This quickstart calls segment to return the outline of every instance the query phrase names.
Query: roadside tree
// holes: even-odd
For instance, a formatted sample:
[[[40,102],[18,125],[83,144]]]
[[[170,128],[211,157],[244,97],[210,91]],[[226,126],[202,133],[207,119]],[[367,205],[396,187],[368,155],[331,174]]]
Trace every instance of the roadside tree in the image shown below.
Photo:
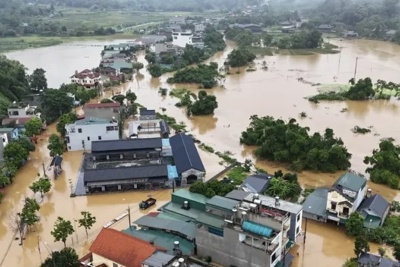
[[[25,129],[25,135],[29,137],[31,137],[35,135],[39,135],[41,133],[42,129],[42,122],[39,118],[33,117],[35,118],[32,118],[26,123],[24,127]]]
[[[84,227],[85,229],[86,235],[88,238],[88,229],[92,229],[91,228],[96,222],[96,217],[92,216],[92,214],[91,213],[86,211],[82,211],[81,214],[83,216],[82,218],[78,220],[79,224],[79,227]]]
[[[41,178],[33,183],[29,188],[35,193],[40,192],[41,196],[42,199],[44,195],[44,194],[49,192],[51,188],[51,183],[49,179],[41,177]]]
[[[76,252],[73,248],[67,247],[60,251],[56,251],[52,252],[50,256],[41,264],[41,267],[77,267],[81,266],[80,262],[79,262],[77,253]]]
[[[50,156],[53,157],[57,155],[62,155],[64,151],[64,143],[62,139],[56,134],[52,134],[49,138],[49,143],[47,147],[48,148],[50,152]]]
[[[56,222],[55,223],[53,231],[51,231],[51,234],[54,238],[57,243],[57,241],[61,241],[64,243],[64,247],[66,247],[66,241],[69,235],[71,235],[74,233],[74,229],[70,220],[65,220],[61,217],[58,217]]]

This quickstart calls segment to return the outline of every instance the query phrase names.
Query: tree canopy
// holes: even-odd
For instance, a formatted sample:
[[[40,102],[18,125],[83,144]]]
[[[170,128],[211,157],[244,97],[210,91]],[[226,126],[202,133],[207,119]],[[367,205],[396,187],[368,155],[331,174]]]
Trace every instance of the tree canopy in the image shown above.
[[[54,237],[55,241],[61,241],[64,243],[64,247],[66,247],[66,241],[69,235],[71,235],[74,233],[74,229],[70,220],[65,220],[61,217],[58,217],[56,223],[55,221],[54,229],[55,230],[51,231],[51,235]]]
[[[78,267],[81,265],[78,259],[78,256],[76,252],[73,248],[67,247],[65,248],[64,248],[60,251],[56,251],[52,252],[50,256],[41,264],[41,267]]]
[[[250,126],[241,135],[240,142],[246,145],[257,146],[255,153],[259,157],[274,161],[291,164],[291,169],[298,171],[306,169],[324,172],[334,172],[340,170],[345,170],[349,168],[351,155],[347,150],[341,139],[335,138],[333,130],[328,128],[325,131],[324,135],[316,133],[310,136],[308,127],[301,127],[294,118],[288,122],[268,116],[264,117],[260,117],[254,115],[250,117]]]
[[[167,79],[167,83],[192,83],[201,84],[203,88],[211,88],[217,85],[217,80],[220,76],[218,72],[218,65],[215,63],[210,63],[210,65],[200,64],[196,67],[189,67],[182,70],[177,71],[173,76]]]
[[[50,180],[44,177],[42,177],[38,179],[40,180],[35,181],[29,188],[35,193],[40,192],[42,199],[44,194],[49,192],[51,188],[51,184]]]
[[[33,117],[25,124],[25,135],[29,137],[40,134],[42,130],[42,122],[39,118]]]
[[[64,151],[64,142],[62,138],[61,138],[56,134],[52,134],[49,138],[49,143],[47,147],[48,148],[50,152],[50,156],[53,157],[57,155],[62,155]]]
[[[73,99],[66,94],[68,93],[64,90],[48,89],[43,92],[41,97],[42,113],[43,116],[48,123],[54,122],[61,116],[66,113],[72,112],[73,104]]]
[[[364,219],[362,215],[358,212],[354,212],[350,214],[349,218],[345,224],[346,230],[347,235],[351,236],[355,236],[362,235],[364,232],[364,227],[363,222],[364,224]]]
[[[200,181],[198,181],[191,185],[189,189],[189,191],[193,193],[197,193],[205,196],[209,198],[211,198],[216,195],[223,196],[224,196],[235,188],[235,185],[234,185],[230,183],[225,183],[221,181],[213,180],[206,183],[204,183]]]
[[[196,101],[188,107],[189,111],[192,115],[208,115],[213,114],[215,109],[218,107],[218,103],[216,99],[216,96],[212,95],[208,95],[204,90],[200,91],[199,90],[198,96]]]
[[[32,91],[39,92],[39,91],[47,89],[47,80],[45,76],[46,71],[41,68],[37,68],[39,69],[35,69],[31,75],[29,77],[29,82],[30,88]]]
[[[274,173],[274,177],[270,181],[267,189],[265,193],[267,195],[274,197],[278,196],[281,199],[286,200],[290,200],[296,202],[302,190],[300,184],[299,184],[297,175],[293,173],[288,173],[284,174],[280,171]]]
[[[56,126],[57,132],[58,132],[62,135],[60,136],[65,136],[66,132],[65,126],[68,124],[74,123],[77,119],[77,115],[76,114],[71,112],[72,113],[67,113],[62,115],[59,119]],[[110,101],[112,102],[111,99]]]
[[[370,180],[376,183],[389,185],[391,188],[398,189],[400,180],[400,146],[394,144],[392,139],[386,139],[381,141],[379,145],[379,149],[374,149],[371,156],[366,156],[363,163],[371,165],[365,171],[370,174]]]
[[[239,67],[244,66],[251,62],[256,58],[255,54],[254,54],[248,50],[243,48],[238,48],[240,49],[235,49],[230,53],[228,54],[228,58],[227,63],[232,67]]]
[[[85,228],[86,236],[88,236],[88,229],[92,229],[91,228],[96,222],[96,217],[92,216],[91,212],[83,211],[81,212],[82,218],[78,220],[79,224],[79,227],[81,227]]]

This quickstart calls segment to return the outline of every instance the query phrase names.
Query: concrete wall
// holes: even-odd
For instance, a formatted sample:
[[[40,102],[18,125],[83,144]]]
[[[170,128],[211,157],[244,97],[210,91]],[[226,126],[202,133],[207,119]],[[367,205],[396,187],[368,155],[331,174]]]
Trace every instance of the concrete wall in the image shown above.
[[[116,266],[120,267],[124,267],[123,265],[116,263],[112,261],[94,253],[92,253],[92,257],[93,261],[92,261],[94,266],[98,266],[102,264],[106,264],[104,265],[112,267]],[[117,265],[114,265],[115,264]]]
[[[192,45],[192,35],[189,35],[185,33],[173,33],[172,37],[173,39],[173,45],[175,45],[183,48],[186,47],[187,44]]]
[[[359,206],[363,200],[366,194],[367,187],[365,184],[364,188],[361,188],[358,193],[357,197],[354,202],[353,207],[352,212],[356,211]]]
[[[264,251],[249,246],[244,244],[239,241],[239,233],[229,228],[224,228],[224,238],[207,232],[207,227],[203,226],[196,229],[196,236],[197,254],[202,257],[211,256],[212,261],[227,267],[231,265],[239,267],[271,267],[271,256]],[[281,253],[279,253],[279,247],[276,251],[277,259],[275,263],[279,261],[281,257]]]
[[[187,179],[190,175],[194,175],[197,176],[198,179],[196,179],[204,182],[204,177],[205,173],[197,170],[195,169],[191,169],[186,171],[181,174],[182,183],[185,184],[187,183]]]
[[[326,222],[326,218],[310,213],[306,212],[304,212],[303,215],[303,217],[311,220],[322,222]]]
[[[118,120],[119,115],[119,108],[115,107],[116,108],[85,108],[84,106],[84,112],[85,118],[93,117],[102,119],[111,120],[113,119],[113,117]]]
[[[291,213],[290,216],[290,226],[289,235],[289,239],[295,242],[296,242],[298,236],[301,234],[302,230],[302,211],[299,211],[301,212],[297,214]]]

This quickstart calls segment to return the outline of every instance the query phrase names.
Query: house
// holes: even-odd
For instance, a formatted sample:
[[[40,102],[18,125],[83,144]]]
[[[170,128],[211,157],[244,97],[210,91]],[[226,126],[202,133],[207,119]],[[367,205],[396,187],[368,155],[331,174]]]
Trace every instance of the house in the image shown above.
[[[143,262],[142,263],[142,267],[160,267],[177,266],[172,264],[174,263],[176,257],[172,255],[170,255],[166,253],[157,251]]]
[[[348,38],[356,38],[358,37],[358,33],[354,31],[346,31],[343,36],[343,37]]]
[[[160,56],[160,54],[170,53],[171,54],[177,54],[179,55],[183,53],[183,48],[176,46],[170,43],[157,43],[151,47],[152,52],[156,53],[157,56]]]
[[[89,89],[94,88],[100,84],[101,78],[100,73],[96,73],[91,70],[87,69],[84,70],[80,72],[76,71],[75,70],[75,74],[70,77],[71,81],[71,83],[81,85],[84,87]]]
[[[284,21],[279,23],[280,25],[280,26],[284,27],[289,26],[293,26],[293,23],[289,21]]]
[[[194,27],[194,31],[197,32],[204,32],[206,27],[204,24],[200,23],[201,24],[195,24]]]
[[[262,173],[258,173],[258,174],[251,175],[246,178],[242,184],[241,187],[243,191],[254,193],[263,193],[268,187],[270,180],[270,179],[274,177],[271,175]]]
[[[316,29],[322,32],[333,32],[333,26],[332,26],[328,24],[323,24],[319,25]]]
[[[8,118],[12,119],[31,118],[37,116],[36,113],[36,108],[35,106],[31,106],[27,104],[23,103],[17,103],[13,102],[7,109],[8,113]]]
[[[374,229],[380,226],[382,226],[388,214],[390,209],[390,205],[388,201],[386,201],[380,194],[371,195],[371,189],[369,189],[366,197],[358,208],[358,212],[364,217],[364,226],[370,229]]]
[[[104,50],[117,51],[130,51],[135,47],[138,45],[135,43],[120,43],[118,44],[112,44],[104,46]]]
[[[163,35],[143,35],[140,39],[140,41],[144,46],[148,46],[153,44],[161,42],[165,42],[167,40],[167,36]]]
[[[157,119],[153,120],[137,120],[129,122],[129,137],[132,138],[153,138],[155,137],[168,138],[170,133],[169,127],[167,123],[163,120]]]
[[[327,219],[338,223],[345,223],[348,218],[350,214],[357,210],[363,199],[366,193],[367,186],[367,182],[366,178],[360,176],[352,172],[347,172],[337,179],[333,186],[329,189],[327,197],[327,204],[326,208],[328,216]]]
[[[258,24],[240,24],[236,23],[229,26],[232,28],[236,28],[234,27],[240,28],[251,31],[251,32],[256,33],[261,33],[262,31],[262,26]]]
[[[151,244],[142,240],[116,230],[109,228],[103,228],[95,239],[90,248],[92,266],[99,266],[103,263],[105,266],[122,267],[142,267],[142,263],[145,261],[158,251],[164,252],[165,249]]]
[[[111,74],[115,76],[117,76],[123,73],[129,74],[133,72],[133,69],[131,60],[124,59],[120,58],[106,58],[101,60],[100,64],[100,68],[102,73],[107,75]]]
[[[157,118],[156,111],[154,110],[150,110],[143,108],[141,109],[140,110],[139,115],[139,119],[143,121],[146,120],[155,120]]]
[[[82,120],[79,120],[72,124],[68,124],[65,126],[66,132],[66,142],[68,151],[87,150],[91,150],[92,146],[92,141],[103,140],[115,140],[119,139],[119,131],[117,122],[103,119],[89,117]]]
[[[172,150],[173,158],[179,177],[181,185],[182,186],[193,183],[198,180],[203,181],[205,174],[205,169],[193,140],[193,138],[183,133],[179,133],[174,136],[170,137],[170,143]]]
[[[169,24],[172,25],[176,25],[174,24],[181,25],[186,24],[186,17],[182,16],[176,16],[169,18]]]
[[[118,119],[121,107],[120,103],[116,102],[112,103],[88,103],[83,106],[84,116],[89,118],[91,117],[95,117],[101,119],[107,120],[109,121]]]
[[[327,202],[327,198],[329,189],[325,188],[316,188],[306,199],[303,203],[303,216],[304,218],[322,222],[326,222],[327,218],[327,208],[326,210]]]
[[[197,36],[193,36],[192,39],[192,46],[200,49],[203,49],[205,44],[204,43],[203,39],[201,38],[203,37]]]
[[[385,33],[385,34],[387,38],[393,38],[395,35],[397,31],[395,30],[390,30]]]
[[[183,48],[187,46],[185,45],[191,45],[193,44],[192,40],[193,36],[192,32],[188,31],[186,32],[173,32],[172,35],[172,44],[179,47]]]
[[[252,193],[248,192],[247,192],[240,190],[234,190],[230,192],[224,197],[235,200],[242,201],[248,196]]]
[[[383,257],[369,253],[362,252],[360,256],[359,255],[357,259],[358,267],[368,267],[372,266],[377,267],[400,267],[400,263],[385,257]]]

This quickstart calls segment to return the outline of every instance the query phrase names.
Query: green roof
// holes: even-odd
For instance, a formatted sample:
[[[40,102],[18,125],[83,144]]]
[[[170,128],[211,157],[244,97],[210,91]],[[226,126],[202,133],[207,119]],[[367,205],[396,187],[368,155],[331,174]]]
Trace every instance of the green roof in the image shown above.
[[[219,196],[214,196],[206,202],[207,205],[211,205],[217,208],[221,208],[223,209],[230,210],[230,211],[240,202],[235,200],[234,200]]]
[[[221,217],[217,217],[209,214],[208,213],[204,213],[200,216],[198,216],[197,221],[199,223],[205,224],[206,225],[211,226],[215,228],[222,229],[223,227],[224,221]]]
[[[317,216],[326,217],[326,209],[327,199],[328,189],[322,188],[316,188],[306,199],[303,204],[303,213],[307,213],[312,214]]]
[[[179,204],[174,203],[170,202],[170,203],[163,207],[163,211],[165,211],[171,213],[181,215],[185,217],[190,220],[196,221],[199,216],[199,215],[203,214],[203,212],[199,210],[192,208],[191,208],[188,210],[182,209],[182,206]]]
[[[364,227],[371,229],[375,229],[379,227],[381,222],[381,220],[380,218],[375,216],[367,215],[363,223]]]
[[[366,178],[362,177],[351,172],[347,172],[340,177],[339,178],[334,184],[334,186],[340,186],[343,188],[357,192],[366,185],[367,181]]]
[[[173,193],[172,192],[172,196],[176,196],[184,198],[188,200],[192,200],[198,202],[202,202],[200,203],[206,204],[208,198],[200,194],[194,193],[191,192],[185,189],[182,189],[178,190]]]
[[[173,214],[168,212],[162,212],[156,217],[167,219],[179,221],[186,221],[187,219],[187,217],[183,215],[175,214],[177,213]]]

